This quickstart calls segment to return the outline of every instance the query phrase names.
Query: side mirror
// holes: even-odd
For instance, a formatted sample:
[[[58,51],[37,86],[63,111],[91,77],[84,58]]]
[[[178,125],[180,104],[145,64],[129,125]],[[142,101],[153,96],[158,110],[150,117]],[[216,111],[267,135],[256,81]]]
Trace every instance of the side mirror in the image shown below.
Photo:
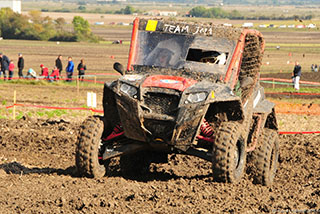
[[[113,66],[113,67],[116,71],[122,75],[126,72],[125,71],[123,65],[117,62],[115,62]]]

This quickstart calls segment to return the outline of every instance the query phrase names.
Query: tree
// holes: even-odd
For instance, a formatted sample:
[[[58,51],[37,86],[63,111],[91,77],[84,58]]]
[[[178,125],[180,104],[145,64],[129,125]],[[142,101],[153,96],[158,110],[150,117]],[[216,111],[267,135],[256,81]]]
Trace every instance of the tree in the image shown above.
[[[62,17],[60,17],[55,20],[55,24],[56,30],[60,32],[64,30],[63,29],[66,23],[65,19]]]
[[[91,31],[90,26],[87,20],[80,16],[75,16],[73,19],[72,24],[73,22],[74,31],[79,38],[81,39],[86,38],[88,38],[93,35],[92,34]]]
[[[127,5],[129,6],[126,6],[124,10],[124,14],[132,14],[136,11],[135,10],[132,6]]]
[[[206,14],[207,9],[205,7],[201,6],[196,6],[198,7],[192,8],[189,12],[189,14],[194,17],[204,17],[205,12]]]
[[[132,14],[136,11],[133,7],[128,5],[129,6],[124,7],[126,8],[122,8],[119,10],[114,12],[117,14]]]

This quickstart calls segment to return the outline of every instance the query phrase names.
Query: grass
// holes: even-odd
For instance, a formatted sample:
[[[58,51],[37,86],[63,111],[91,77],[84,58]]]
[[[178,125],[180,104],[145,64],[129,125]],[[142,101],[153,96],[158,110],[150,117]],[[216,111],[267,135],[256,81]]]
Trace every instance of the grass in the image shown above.
[[[108,44],[108,45],[112,44],[113,41],[100,41],[99,44]],[[123,41],[122,44],[125,45],[130,45],[130,41]]]
[[[273,47],[280,46],[281,48],[285,47],[289,47],[291,48],[293,47],[308,48],[308,51],[310,47],[320,47],[320,44],[307,44],[303,43],[305,44],[299,43],[266,43],[266,47]],[[319,51],[320,53],[320,50]]]
[[[284,98],[280,97],[282,98],[267,98],[268,100],[278,102],[283,102],[295,104],[309,104],[311,103],[316,104],[320,104],[320,99],[309,99],[293,98]]]
[[[49,81],[43,80],[34,80],[30,79],[30,80],[19,79],[17,80],[6,81],[0,80],[0,84],[19,84],[30,85],[49,86],[64,86],[75,87],[77,86],[77,82],[75,80],[71,82],[61,81],[47,82]],[[83,87],[101,87],[102,84],[96,83],[98,84],[96,84],[89,82],[80,82],[80,86]],[[2,103],[6,101],[4,100],[3,100]],[[4,103],[3,105],[5,105]]]
[[[265,88],[265,91],[268,92],[297,92],[294,88],[290,87],[286,87],[288,88]],[[320,87],[315,87],[313,88],[300,88],[299,93],[320,93]]]
[[[48,118],[52,118],[56,116],[57,117],[62,117],[60,116],[65,115],[69,113],[65,110],[62,110],[58,109],[56,110],[49,110],[45,111],[45,115],[46,114]]]

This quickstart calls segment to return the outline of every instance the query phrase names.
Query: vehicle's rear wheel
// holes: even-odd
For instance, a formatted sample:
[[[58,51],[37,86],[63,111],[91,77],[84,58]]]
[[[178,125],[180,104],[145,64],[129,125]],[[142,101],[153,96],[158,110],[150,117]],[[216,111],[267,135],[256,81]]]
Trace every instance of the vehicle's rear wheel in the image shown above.
[[[253,169],[251,171],[254,179],[254,183],[261,184],[267,186],[272,185],[273,181],[276,174],[279,155],[279,140],[277,131],[271,129],[265,128],[263,131],[262,141],[259,147],[254,150],[251,155],[250,161],[252,164]]]
[[[245,165],[246,161],[246,145],[244,141],[241,136],[239,128],[240,128],[240,124],[236,122],[222,122],[216,135],[215,142],[213,146],[213,155],[212,164],[213,176],[215,181],[224,182],[235,183],[239,182],[243,175]]]
[[[127,177],[132,177],[147,173],[149,170],[149,169],[151,162],[150,155],[149,157],[148,152],[144,151],[140,151],[132,154],[122,155],[120,158],[120,166],[122,174]]]
[[[106,172],[106,169],[108,166],[109,161],[103,161],[98,159],[99,154],[101,145],[101,139],[103,134],[104,128],[103,117],[94,116],[90,116],[85,120],[81,126],[79,135],[77,140],[76,155],[76,166],[80,175],[92,178],[99,178],[104,176]]]

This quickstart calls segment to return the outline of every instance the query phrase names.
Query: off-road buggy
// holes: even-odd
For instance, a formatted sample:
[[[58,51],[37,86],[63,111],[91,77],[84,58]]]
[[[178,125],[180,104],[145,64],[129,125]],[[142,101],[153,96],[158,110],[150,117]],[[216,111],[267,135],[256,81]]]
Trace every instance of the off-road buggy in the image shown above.
[[[112,83],[105,83],[103,99],[104,117],[91,116],[83,123],[78,139],[76,154],[76,165],[80,174],[89,177],[100,177],[105,175],[110,159],[120,156],[119,165],[124,174],[140,173],[148,169],[151,162],[160,163],[168,161],[168,153],[192,155],[212,162],[213,177],[216,181],[237,183],[242,177],[248,157],[255,182],[269,186],[273,181],[276,171],[279,153],[277,125],[273,103],[265,100],[264,91],[259,82],[259,73],[264,47],[263,37],[258,31],[210,24],[201,24],[141,19],[137,18],[134,22],[127,69],[125,71],[120,63],[115,63],[114,68],[123,75]]]

